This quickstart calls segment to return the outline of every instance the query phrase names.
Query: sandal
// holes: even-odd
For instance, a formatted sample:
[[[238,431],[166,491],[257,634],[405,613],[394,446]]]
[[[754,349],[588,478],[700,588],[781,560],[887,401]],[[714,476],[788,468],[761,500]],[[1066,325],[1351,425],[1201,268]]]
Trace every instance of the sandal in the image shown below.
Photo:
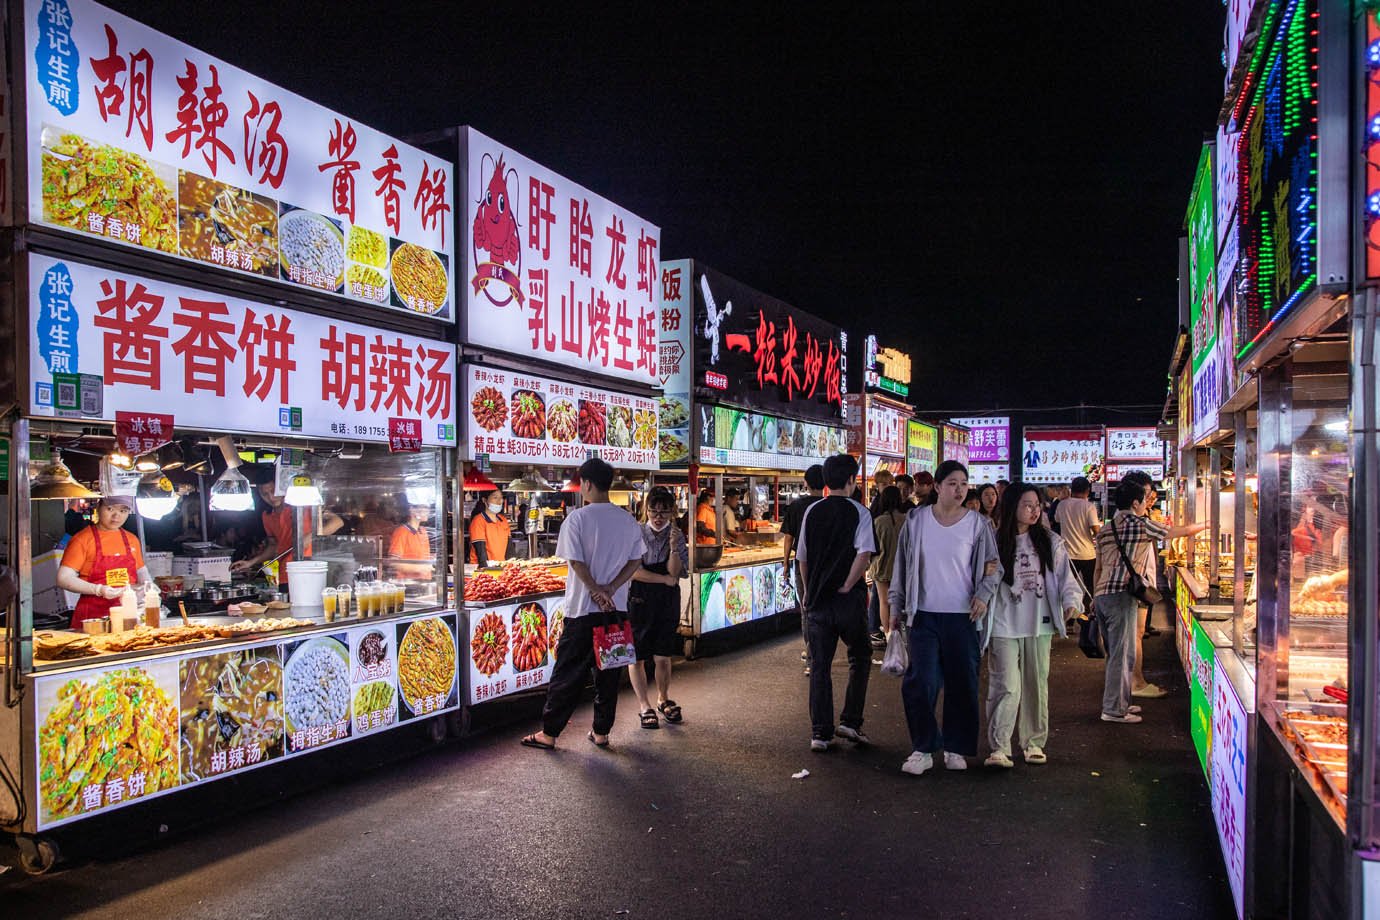
[[[587,734],[588,741],[597,747],[606,748],[609,746],[609,740],[607,737],[602,741],[597,740],[596,734],[592,730]]]
[[[641,712],[639,718],[642,729],[659,729],[659,720],[655,711],[650,708]]]
[[[554,751],[556,746],[554,743],[546,743],[540,740],[536,734],[532,734],[522,738],[520,743],[524,746],[535,748],[548,751]]]
[[[658,709],[664,716],[667,722],[674,723],[680,723],[682,719],[681,707],[672,700],[668,699],[658,704]]]

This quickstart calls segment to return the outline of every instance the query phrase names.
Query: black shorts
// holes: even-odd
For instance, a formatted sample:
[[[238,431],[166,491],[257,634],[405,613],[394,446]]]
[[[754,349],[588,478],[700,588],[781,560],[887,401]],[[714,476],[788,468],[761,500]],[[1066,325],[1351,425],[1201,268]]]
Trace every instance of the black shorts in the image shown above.
[[[639,661],[644,661],[654,656],[670,657],[678,653],[680,645],[678,632],[680,617],[680,593],[678,588],[635,583],[631,590],[629,601],[629,614],[633,627],[635,647]],[[647,588],[660,589],[648,592]]]

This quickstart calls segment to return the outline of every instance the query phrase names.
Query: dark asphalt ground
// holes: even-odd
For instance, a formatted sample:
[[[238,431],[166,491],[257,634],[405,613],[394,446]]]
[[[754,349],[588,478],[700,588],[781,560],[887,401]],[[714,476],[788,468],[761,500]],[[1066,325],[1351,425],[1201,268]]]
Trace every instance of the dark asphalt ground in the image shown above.
[[[811,754],[799,638],[791,632],[680,666],[672,692],[687,713],[683,725],[641,731],[630,692],[625,690],[610,750],[597,750],[584,739],[591,711],[586,701],[554,754],[521,748],[517,739],[535,728],[539,699],[506,704],[511,720],[467,740],[434,746],[406,728],[387,734],[373,747],[286,764],[123,811],[119,822],[81,825],[62,842],[69,862],[45,876],[30,879],[14,868],[0,876],[0,915],[9,917],[162,918],[404,917],[527,918],[751,918],[1024,917],[1212,918],[1233,916],[1204,783],[1188,735],[1188,693],[1169,631],[1147,642],[1148,677],[1173,691],[1166,700],[1146,701],[1143,725],[1100,723],[1101,664],[1081,657],[1073,640],[1056,642],[1051,681],[1052,734],[1045,766],[905,776],[898,769],[908,752],[897,681],[873,670],[866,727],[875,746]],[[834,670],[840,706],[845,668],[839,661]]]

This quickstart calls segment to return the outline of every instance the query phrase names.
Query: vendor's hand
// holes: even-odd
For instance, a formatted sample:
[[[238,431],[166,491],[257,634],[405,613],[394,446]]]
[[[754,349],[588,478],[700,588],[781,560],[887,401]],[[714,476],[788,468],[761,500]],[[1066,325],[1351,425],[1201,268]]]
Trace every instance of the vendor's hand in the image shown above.
[[[97,585],[98,591],[97,596],[103,599],[110,600],[117,600],[123,595],[123,588],[109,585]]]
[[[242,573],[252,569],[254,564],[248,560],[240,560],[232,563],[230,567],[232,572]]]
[[[970,603],[970,620],[974,622],[978,621],[987,611],[987,606],[986,602],[975,596]]]

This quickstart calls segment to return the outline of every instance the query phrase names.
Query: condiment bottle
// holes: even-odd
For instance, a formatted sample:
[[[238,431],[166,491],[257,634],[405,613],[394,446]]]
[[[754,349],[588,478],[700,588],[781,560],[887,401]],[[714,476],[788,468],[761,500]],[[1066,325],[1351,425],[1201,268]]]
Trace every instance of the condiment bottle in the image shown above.
[[[136,628],[138,624],[137,596],[132,586],[126,585],[116,606],[110,610],[111,632],[117,633]]]
[[[145,625],[151,628],[159,628],[161,624],[161,592],[155,583],[151,582],[146,584],[144,596],[144,614],[143,621]]]

